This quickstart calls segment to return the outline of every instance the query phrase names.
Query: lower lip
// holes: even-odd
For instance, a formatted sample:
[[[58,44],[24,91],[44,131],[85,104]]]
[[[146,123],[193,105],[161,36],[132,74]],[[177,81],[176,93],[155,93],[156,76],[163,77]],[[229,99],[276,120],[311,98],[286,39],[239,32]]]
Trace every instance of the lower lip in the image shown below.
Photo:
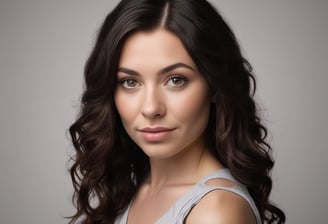
[[[170,134],[173,131],[171,130],[167,131],[153,132],[141,132],[141,134],[145,141],[153,142],[157,142],[165,140]]]

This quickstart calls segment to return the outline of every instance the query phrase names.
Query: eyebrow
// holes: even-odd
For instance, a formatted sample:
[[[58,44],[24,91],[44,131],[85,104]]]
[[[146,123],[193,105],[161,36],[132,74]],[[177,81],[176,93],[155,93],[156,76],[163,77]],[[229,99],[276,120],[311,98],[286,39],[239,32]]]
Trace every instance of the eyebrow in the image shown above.
[[[177,68],[182,67],[189,69],[193,71],[195,70],[190,66],[180,62],[181,63],[176,63],[168,66],[162,69],[157,73],[160,74],[164,74],[169,72]],[[127,68],[121,67],[119,69],[118,67],[118,72],[121,72],[131,75],[141,76],[140,75],[137,71],[135,71]]]

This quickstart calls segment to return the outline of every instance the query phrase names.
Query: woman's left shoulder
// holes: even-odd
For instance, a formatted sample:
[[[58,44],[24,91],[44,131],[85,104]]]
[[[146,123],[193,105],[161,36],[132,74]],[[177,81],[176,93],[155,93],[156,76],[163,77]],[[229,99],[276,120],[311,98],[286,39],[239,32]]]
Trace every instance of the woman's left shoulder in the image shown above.
[[[247,201],[240,196],[234,193],[228,191],[222,190],[213,190],[204,197],[200,201],[197,205],[195,205],[189,214],[186,219],[186,224],[200,224],[198,223],[207,224],[223,224],[227,223],[232,224],[256,224],[256,220],[253,212],[250,206]]]

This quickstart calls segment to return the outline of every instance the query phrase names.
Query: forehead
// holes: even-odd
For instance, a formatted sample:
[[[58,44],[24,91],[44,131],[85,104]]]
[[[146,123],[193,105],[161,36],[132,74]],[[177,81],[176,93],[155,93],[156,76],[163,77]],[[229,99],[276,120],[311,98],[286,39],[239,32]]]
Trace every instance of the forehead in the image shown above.
[[[142,32],[144,31],[137,32],[131,35],[124,43],[120,59],[120,66],[137,66],[144,65],[155,64],[159,66],[165,66],[169,64],[180,62],[186,63],[195,68],[194,62],[188,53],[179,37],[173,33],[164,29],[157,29],[150,32]]]

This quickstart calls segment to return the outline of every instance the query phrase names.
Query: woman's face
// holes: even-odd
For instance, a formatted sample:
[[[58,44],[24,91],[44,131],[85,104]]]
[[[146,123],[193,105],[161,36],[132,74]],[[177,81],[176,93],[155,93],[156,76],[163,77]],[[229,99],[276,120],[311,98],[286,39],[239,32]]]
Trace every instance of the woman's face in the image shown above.
[[[115,103],[125,129],[134,142],[151,158],[163,159],[172,157],[191,150],[203,150],[205,146],[204,143],[204,131],[207,126],[209,116],[210,100],[210,96],[208,86],[206,81],[198,71],[192,59],[188,54],[179,38],[172,33],[163,29],[158,29],[151,32],[138,32],[129,37],[126,41],[123,47],[118,69],[117,80],[118,80],[115,92]]]

